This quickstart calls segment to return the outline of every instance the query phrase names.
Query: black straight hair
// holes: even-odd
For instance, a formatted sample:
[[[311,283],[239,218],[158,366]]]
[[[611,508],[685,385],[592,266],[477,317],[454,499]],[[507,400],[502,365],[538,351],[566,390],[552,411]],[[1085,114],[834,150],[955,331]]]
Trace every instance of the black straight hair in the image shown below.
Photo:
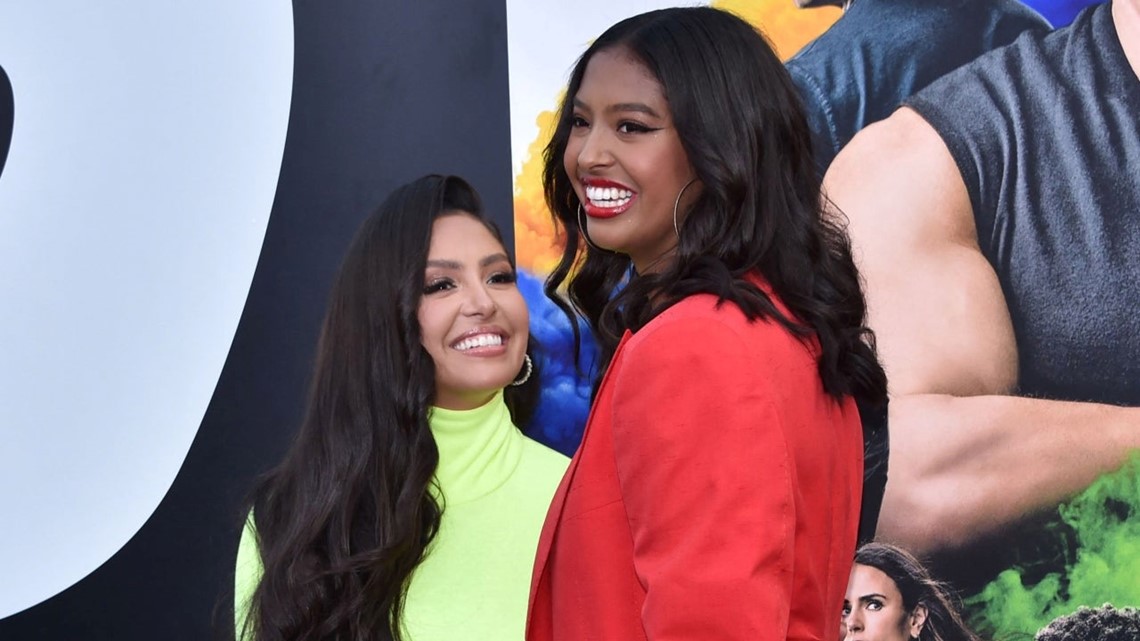
[[[439,527],[443,508],[428,491],[440,457],[427,421],[435,390],[435,367],[421,343],[418,313],[433,222],[443,216],[460,214],[476,217],[503,243],[497,228],[484,215],[479,196],[468,183],[457,177],[431,175],[397,188],[357,231],[335,280],[320,336],[305,414],[297,437],[282,463],[259,480],[251,501],[264,573],[251,601],[242,637],[259,641],[293,641],[301,639],[401,640],[401,617],[408,583]],[[524,385],[506,388],[504,396],[515,425],[525,425],[537,401],[537,375]]]

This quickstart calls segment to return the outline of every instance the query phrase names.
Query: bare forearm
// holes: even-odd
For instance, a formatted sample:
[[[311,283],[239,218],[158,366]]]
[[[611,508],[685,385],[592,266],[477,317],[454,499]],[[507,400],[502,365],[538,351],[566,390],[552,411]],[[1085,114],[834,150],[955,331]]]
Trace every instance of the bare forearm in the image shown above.
[[[1006,529],[1028,516],[1051,509],[1088,486],[1100,475],[1118,468],[1140,444],[1140,409],[1103,405],[1001,396],[955,397],[940,395],[909,395],[892,399],[890,414],[891,444],[890,474],[879,527],[880,536],[924,553],[966,547],[977,538]]]

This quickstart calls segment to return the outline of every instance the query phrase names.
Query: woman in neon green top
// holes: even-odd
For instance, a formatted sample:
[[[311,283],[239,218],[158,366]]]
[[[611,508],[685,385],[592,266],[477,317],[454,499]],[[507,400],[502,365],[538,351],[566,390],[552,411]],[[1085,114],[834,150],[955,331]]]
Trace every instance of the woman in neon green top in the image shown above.
[[[565,457],[523,436],[516,427],[534,406],[537,378],[528,349],[528,313],[515,283],[515,268],[493,224],[484,218],[478,196],[466,182],[454,177],[428,176],[397,189],[357,233],[336,279],[320,340],[307,411],[296,441],[282,463],[259,483],[238,554],[235,582],[237,637],[250,640],[373,639],[420,641],[463,639],[522,639],[533,557],[545,511],[567,464]]]

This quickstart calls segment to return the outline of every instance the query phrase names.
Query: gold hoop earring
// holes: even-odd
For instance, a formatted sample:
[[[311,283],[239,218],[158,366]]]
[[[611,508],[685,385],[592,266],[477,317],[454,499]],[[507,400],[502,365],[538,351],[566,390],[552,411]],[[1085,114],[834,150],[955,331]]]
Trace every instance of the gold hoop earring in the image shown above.
[[[582,216],[583,210],[581,202],[579,202],[577,210],[577,220],[580,232],[584,240],[589,247],[597,251],[612,253],[608,250],[606,250],[595,244],[589,237]]]
[[[680,240],[679,226],[677,219],[678,206],[683,194],[688,188],[691,185],[697,180],[693,178],[681,189],[675,201],[673,212],[673,224],[678,241]]]

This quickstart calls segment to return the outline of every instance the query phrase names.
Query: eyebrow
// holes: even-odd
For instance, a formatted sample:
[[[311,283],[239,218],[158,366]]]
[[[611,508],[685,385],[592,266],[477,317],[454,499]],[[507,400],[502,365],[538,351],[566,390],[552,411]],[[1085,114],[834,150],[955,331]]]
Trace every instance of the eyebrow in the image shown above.
[[[877,599],[885,601],[888,599],[885,595],[877,593],[871,593],[869,594],[863,595],[858,598],[858,602],[864,602],[868,601],[872,599]]]
[[[630,103],[617,103],[607,107],[606,111],[611,113],[630,112],[642,113],[657,118],[661,118],[661,115],[649,106],[643,103],[632,102]],[[589,111],[590,109],[585,103],[574,97],[573,102],[574,107]]]
[[[441,259],[427,260],[427,267],[432,267],[453,270],[460,270],[464,267],[460,262],[452,260]],[[495,253],[482,258],[479,262],[479,267],[486,267],[499,262],[509,262],[508,256],[503,253]]]

